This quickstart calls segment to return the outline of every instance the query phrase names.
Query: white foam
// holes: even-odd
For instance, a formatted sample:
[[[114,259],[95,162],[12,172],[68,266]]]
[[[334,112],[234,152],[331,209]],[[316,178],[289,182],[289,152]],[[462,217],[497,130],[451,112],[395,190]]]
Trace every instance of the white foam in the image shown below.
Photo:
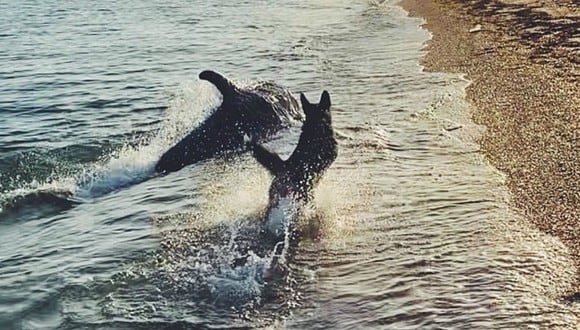
[[[274,206],[269,209],[266,218],[266,222],[265,227],[268,232],[275,237],[281,237],[288,231],[291,222],[296,220],[298,213],[296,202],[288,198],[279,198]]]
[[[212,303],[217,306],[233,306],[239,308],[254,304],[258,304],[261,302],[262,290],[264,286],[264,275],[266,268],[266,259],[261,258],[250,252],[245,265],[234,268],[226,268],[222,269],[219,274],[212,275],[208,279],[208,283],[212,297]]]

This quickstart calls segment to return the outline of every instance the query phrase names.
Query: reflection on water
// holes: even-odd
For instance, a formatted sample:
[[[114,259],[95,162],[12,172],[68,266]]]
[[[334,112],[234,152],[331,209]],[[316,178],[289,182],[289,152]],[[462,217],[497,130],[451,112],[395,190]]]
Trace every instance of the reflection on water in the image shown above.
[[[571,283],[575,269],[561,243],[530,228],[508,209],[502,178],[480,155],[475,140],[482,130],[469,121],[467,105],[463,101],[464,82],[460,77],[422,72],[418,64],[427,33],[390,2],[297,0],[284,2],[254,1],[232,4],[207,2],[143,1],[89,3],[82,1],[32,3],[15,1],[0,3],[0,9],[8,19],[1,22],[0,74],[4,80],[0,90],[0,201],[3,207],[32,192],[64,192],[75,204],[58,208],[44,197],[19,202],[19,207],[0,213],[0,328],[17,329],[137,329],[225,327],[348,328],[575,328],[578,323],[579,306],[561,303],[558,298]],[[286,252],[283,262],[272,265],[277,253],[275,246],[259,234],[259,220],[266,205],[270,176],[247,155],[232,162],[210,161],[161,177],[151,177],[151,168],[160,154],[220,100],[212,86],[194,78],[202,69],[214,69],[241,80],[270,79],[311,96],[328,89],[333,98],[333,119],[339,143],[339,156],[317,190],[314,207],[301,224],[303,237]],[[296,141],[297,131],[289,131],[269,146],[288,155]]]

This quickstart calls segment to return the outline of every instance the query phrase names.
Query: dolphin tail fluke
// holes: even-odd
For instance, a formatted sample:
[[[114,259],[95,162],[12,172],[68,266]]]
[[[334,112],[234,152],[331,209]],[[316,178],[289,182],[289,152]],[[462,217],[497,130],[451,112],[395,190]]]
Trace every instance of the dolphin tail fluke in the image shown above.
[[[284,169],[285,165],[284,161],[276,154],[267,150],[266,148],[259,144],[251,142],[250,144],[253,151],[253,155],[260,164],[266,168],[274,175],[278,173]]]
[[[226,78],[220,74],[214,71],[207,70],[200,73],[199,76],[200,79],[205,80],[211,83],[216,86],[216,87],[224,97],[224,100],[231,97],[235,91],[236,88],[234,84]]]

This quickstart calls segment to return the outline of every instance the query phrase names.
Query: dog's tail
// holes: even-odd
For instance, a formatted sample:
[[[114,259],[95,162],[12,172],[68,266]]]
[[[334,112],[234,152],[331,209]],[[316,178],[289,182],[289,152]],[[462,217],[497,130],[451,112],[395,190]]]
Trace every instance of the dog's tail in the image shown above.
[[[231,99],[237,90],[236,86],[229,80],[222,75],[214,71],[207,70],[200,73],[199,76],[200,79],[205,80],[213,84],[220,92],[223,96],[224,102]]]

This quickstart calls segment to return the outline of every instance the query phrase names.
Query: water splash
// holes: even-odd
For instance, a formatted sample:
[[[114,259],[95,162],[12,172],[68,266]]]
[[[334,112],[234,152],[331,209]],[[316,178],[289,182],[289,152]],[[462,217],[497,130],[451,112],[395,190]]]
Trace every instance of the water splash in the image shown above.
[[[131,144],[127,143],[118,150],[109,155],[102,165],[97,165],[85,173],[80,181],[78,194],[82,197],[93,197],[100,196],[122,187],[139,182],[154,175],[154,168],[155,164],[162,154],[201,120],[205,117],[209,110],[214,108],[219,101],[219,94],[207,83],[197,81],[182,87],[171,99],[166,115],[166,120],[155,136],[150,139],[145,139]]]
[[[52,203],[56,200],[68,205],[92,199],[124,187],[141,182],[155,175],[154,168],[155,164],[162,154],[201,120],[205,117],[207,113],[219,103],[219,93],[209,83],[201,81],[194,81],[184,85],[173,95],[166,113],[166,119],[152,136],[136,137],[126,142],[119,148],[103,156],[95,163],[80,166],[76,165],[79,169],[74,173],[67,171],[60,175],[56,169],[43,181],[18,182],[14,184],[17,188],[0,193],[0,213],[38,203],[45,204]],[[11,180],[20,181],[19,177]]]

